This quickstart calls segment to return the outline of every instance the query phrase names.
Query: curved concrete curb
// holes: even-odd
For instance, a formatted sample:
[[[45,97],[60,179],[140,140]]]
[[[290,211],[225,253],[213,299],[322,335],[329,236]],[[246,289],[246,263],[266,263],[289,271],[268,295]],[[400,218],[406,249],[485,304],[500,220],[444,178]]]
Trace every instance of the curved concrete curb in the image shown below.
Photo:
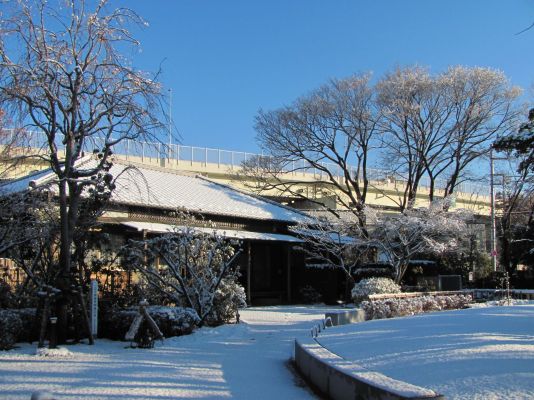
[[[330,398],[336,400],[346,400],[353,399],[357,400],[378,399],[382,400],[405,399],[445,399],[445,397],[431,390],[393,379],[377,372],[370,371],[355,363],[344,359],[321,346],[312,336],[302,339],[295,339],[294,358],[297,368],[307,380]]]

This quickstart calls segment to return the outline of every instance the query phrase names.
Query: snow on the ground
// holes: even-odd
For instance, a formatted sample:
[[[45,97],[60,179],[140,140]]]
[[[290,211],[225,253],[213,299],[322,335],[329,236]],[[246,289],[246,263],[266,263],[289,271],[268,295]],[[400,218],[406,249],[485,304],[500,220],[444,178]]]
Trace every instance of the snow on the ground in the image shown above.
[[[37,356],[46,357],[70,357],[73,355],[68,348],[62,347],[52,348],[52,349],[44,347],[45,348],[39,348],[35,351]]]
[[[380,372],[390,377],[435,390],[450,399],[534,399],[534,304],[497,307],[488,307],[424,314],[411,317],[369,321],[365,323],[330,328],[320,334],[318,340],[322,345],[343,358],[354,361],[366,368]]]
[[[36,345],[20,344],[20,348],[0,353],[0,399],[30,399],[31,394],[36,391],[52,392],[57,399],[132,399],[137,400],[146,399],[210,398],[259,399],[307,399],[315,397],[307,388],[301,387],[286,365],[291,356],[295,337],[308,334],[312,323],[323,318],[327,308],[294,307],[268,307],[243,310],[241,316],[242,324],[199,329],[191,335],[167,339],[162,343],[157,342],[154,349],[137,349],[125,348],[129,343],[98,339],[95,346],[83,345],[63,346],[66,350],[36,354]]]
[[[275,398],[306,399],[315,397],[308,389],[301,387],[286,365],[292,353],[293,338],[308,334],[313,323],[322,319],[329,308],[311,307],[254,307],[241,312],[242,324],[200,329],[191,335],[167,339],[152,349],[126,349],[127,343],[98,339],[95,346],[84,345],[64,346],[57,350],[37,350],[35,345],[21,344],[19,349],[0,353],[0,399],[28,399],[34,391],[51,392],[58,399],[157,399],[206,398],[270,399]],[[320,334],[319,341],[335,353],[358,362],[365,367],[392,377],[441,392],[451,399],[534,399],[534,305],[518,305],[511,307],[490,307],[428,314],[405,318],[373,321],[328,329]]]

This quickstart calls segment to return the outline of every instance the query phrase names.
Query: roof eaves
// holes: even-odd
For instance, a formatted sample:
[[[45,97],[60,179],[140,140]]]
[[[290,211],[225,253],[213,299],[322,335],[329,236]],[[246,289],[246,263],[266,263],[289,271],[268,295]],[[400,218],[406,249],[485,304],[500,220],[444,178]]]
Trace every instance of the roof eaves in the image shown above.
[[[8,188],[8,193],[18,193],[23,191],[41,187],[50,184],[57,177],[52,168],[48,168],[40,171],[32,172],[29,174],[10,181],[4,183],[0,185],[0,191],[4,188]],[[75,166],[77,167],[81,166],[95,158],[91,155],[86,155],[79,159],[75,162]],[[17,187],[17,184],[24,183],[26,180],[28,185]],[[9,191],[10,186],[16,189]]]

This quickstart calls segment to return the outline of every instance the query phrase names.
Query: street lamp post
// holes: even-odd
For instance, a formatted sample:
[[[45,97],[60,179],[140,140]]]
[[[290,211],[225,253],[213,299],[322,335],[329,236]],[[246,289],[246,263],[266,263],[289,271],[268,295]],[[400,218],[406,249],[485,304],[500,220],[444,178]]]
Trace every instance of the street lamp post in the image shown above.
[[[172,88],[169,88],[169,128],[168,126],[169,134],[169,152],[172,145]]]

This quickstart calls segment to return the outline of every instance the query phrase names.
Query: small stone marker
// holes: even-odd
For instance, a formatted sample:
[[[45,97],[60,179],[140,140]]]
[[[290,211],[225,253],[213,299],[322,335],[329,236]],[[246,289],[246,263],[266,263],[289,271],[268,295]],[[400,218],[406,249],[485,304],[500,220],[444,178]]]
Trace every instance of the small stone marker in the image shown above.
[[[90,307],[91,329],[91,334],[95,337],[97,336],[98,328],[98,280],[91,280],[90,291]]]

